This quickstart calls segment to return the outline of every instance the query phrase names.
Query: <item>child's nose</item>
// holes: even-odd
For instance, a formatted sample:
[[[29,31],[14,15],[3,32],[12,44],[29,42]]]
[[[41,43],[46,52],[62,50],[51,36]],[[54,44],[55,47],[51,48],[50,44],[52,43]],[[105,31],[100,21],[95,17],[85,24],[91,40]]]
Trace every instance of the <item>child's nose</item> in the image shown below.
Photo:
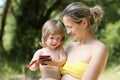
[[[57,42],[57,39],[54,39],[53,42]]]

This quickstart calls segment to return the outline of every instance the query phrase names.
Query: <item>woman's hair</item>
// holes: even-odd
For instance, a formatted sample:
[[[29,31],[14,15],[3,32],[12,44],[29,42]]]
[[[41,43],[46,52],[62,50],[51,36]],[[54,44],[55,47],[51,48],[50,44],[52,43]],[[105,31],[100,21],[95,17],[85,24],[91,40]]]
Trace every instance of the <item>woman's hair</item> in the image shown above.
[[[101,20],[101,19],[103,16],[103,11],[101,7],[102,6],[97,5],[93,7],[89,8],[88,6],[83,3],[79,2],[74,2],[70,4],[64,9],[64,10],[61,15],[61,17],[67,16],[68,17],[74,22],[79,23],[82,21],[82,18],[87,18],[89,22],[89,24],[93,26],[97,21]]]
[[[62,24],[63,23],[58,22],[60,21],[49,19],[51,20],[49,20],[46,22],[45,23],[43,26],[42,31],[42,36],[40,44],[42,47],[47,47],[46,43],[45,43],[49,35],[60,34],[61,34],[62,38],[62,44],[59,46],[63,46],[63,45],[65,41],[65,33],[64,28]]]

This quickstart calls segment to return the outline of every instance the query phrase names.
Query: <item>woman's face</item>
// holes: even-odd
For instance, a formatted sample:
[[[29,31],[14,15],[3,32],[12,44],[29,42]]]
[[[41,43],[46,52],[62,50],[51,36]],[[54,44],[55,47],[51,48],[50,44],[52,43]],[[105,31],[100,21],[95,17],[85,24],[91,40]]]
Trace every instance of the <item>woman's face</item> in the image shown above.
[[[63,16],[63,22],[66,27],[67,33],[71,35],[72,36],[74,40],[81,40],[83,36],[84,28],[82,24],[83,23],[79,23],[79,24],[74,22],[70,20],[70,18],[66,16]]]

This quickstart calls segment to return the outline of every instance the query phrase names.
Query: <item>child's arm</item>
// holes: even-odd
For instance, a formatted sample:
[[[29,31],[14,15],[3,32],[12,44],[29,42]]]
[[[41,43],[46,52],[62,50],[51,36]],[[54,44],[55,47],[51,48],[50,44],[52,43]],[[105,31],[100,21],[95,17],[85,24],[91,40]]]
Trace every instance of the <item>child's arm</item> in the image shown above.
[[[40,62],[41,61],[38,60],[34,61],[28,65],[28,68],[32,71],[34,71],[38,69],[39,67]]]
[[[59,59],[59,60],[46,61],[43,63],[45,63],[52,66],[61,66],[65,63],[67,59],[67,55],[65,53],[64,48],[62,48],[59,53],[58,53],[60,58]]]
[[[40,53],[41,55],[41,50],[37,50],[34,55],[29,65],[28,64],[28,68],[32,71],[34,71],[38,69],[39,67],[40,62],[39,57]]]

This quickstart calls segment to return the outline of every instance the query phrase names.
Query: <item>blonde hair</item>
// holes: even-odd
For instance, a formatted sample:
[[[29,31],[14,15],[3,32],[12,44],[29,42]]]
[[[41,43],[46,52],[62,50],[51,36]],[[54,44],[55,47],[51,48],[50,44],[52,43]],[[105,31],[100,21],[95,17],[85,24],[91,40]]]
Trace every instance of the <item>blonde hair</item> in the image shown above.
[[[51,20],[49,20],[46,22],[45,23],[43,26],[42,31],[42,36],[40,44],[42,47],[47,47],[46,43],[45,43],[49,35],[59,34],[60,33],[62,37],[62,44],[59,46],[62,46],[64,44],[65,40],[65,33],[63,25],[59,22],[60,21],[49,19]]]
[[[97,5],[91,8],[84,4],[85,3],[78,2],[74,2],[70,4],[69,4],[64,10],[61,15],[61,17],[67,16],[68,17],[74,22],[79,23],[81,23],[82,19],[83,18],[87,18],[90,24],[89,26],[92,25],[92,26],[96,24],[99,20],[101,21],[102,16],[103,18],[103,11],[100,5]]]

